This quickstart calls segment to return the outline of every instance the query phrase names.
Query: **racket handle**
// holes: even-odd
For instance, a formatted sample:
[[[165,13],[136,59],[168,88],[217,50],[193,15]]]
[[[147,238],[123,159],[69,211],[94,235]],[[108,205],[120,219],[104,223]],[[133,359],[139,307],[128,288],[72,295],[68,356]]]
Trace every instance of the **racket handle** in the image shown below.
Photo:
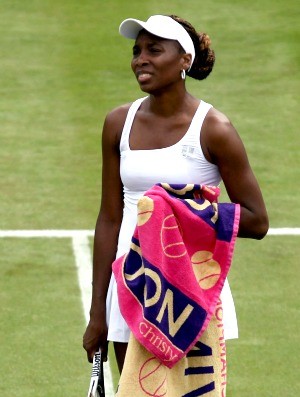
[[[97,387],[97,391],[99,395],[99,397],[105,397],[105,390],[104,379],[104,375],[103,360],[101,351],[99,351],[100,360],[99,375],[98,383]]]
[[[87,397],[105,397],[104,378],[103,365],[103,361],[101,351],[98,351],[94,356],[93,361],[91,379]]]

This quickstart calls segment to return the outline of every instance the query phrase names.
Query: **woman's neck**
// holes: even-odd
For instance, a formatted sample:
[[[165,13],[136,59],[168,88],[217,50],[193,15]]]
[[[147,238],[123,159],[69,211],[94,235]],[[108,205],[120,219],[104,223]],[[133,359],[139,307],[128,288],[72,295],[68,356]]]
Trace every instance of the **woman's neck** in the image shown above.
[[[161,94],[150,94],[149,98],[145,102],[145,111],[147,110],[150,112],[163,117],[168,117],[174,115],[174,114],[183,112],[197,105],[199,101],[186,91],[182,92],[174,92],[174,90],[170,93],[165,91]]]

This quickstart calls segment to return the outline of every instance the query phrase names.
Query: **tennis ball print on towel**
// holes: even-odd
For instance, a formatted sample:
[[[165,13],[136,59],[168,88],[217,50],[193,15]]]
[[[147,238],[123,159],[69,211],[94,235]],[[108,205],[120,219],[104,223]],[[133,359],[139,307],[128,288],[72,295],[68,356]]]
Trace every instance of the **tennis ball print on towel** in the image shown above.
[[[142,226],[142,225],[146,224],[151,217],[154,209],[154,203],[152,199],[146,196],[144,196],[139,200],[138,205],[138,209],[137,222],[138,226]]]
[[[194,253],[191,257],[191,261],[194,273],[200,287],[205,290],[209,289],[215,286],[219,279],[220,278],[221,270],[219,263],[212,258],[212,254],[210,251],[200,250]],[[187,251],[184,243],[182,240],[182,234],[181,229],[174,214],[170,214],[163,219],[160,232],[161,246],[165,256],[172,258],[180,258],[186,255]],[[150,219],[154,210],[154,201],[149,197],[144,196],[138,203],[138,226],[144,226]]]
[[[208,251],[197,251],[192,255],[191,260],[195,276],[201,288],[206,290],[212,288],[218,281],[220,277],[221,273],[221,268],[218,262],[212,258],[212,253]]]
[[[187,252],[184,244],[182,240],[180,228],[174,215],[170,214],[164,218],[162,223],[160,236],[161,238],[161,243],[163,251],[166,256],[174,258],[178,258],[184,256]],[[140,199],[138,203],[138,213],[137,220],[138,226],[142,226],[146,224],[150,219],[153,213],[154,209],[154,204],[153,200],[149,197],[144,196]]]
[[[139,383],[141,388],[146,395],[153,397],[162,397],[166,395],[167,391],[167,368],[158,360],[154,357],[151,357],[145,361],[141,367],[139,373]]]

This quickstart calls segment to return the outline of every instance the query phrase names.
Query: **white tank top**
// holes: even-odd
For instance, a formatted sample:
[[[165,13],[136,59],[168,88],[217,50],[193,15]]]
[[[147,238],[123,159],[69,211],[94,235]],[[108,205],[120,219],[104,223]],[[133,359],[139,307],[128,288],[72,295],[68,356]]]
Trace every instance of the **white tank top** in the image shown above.
[[[141,150],[130,150],[129,138],[132,125],[137,111],[146,97],[136,100],[130,107],[126,118],[121,137],[120,144],[120,171],[124,194],[124,201],[123,218],[119,235],[118,248],[116,257],[120,257],[129,250],[132,235],[134,231],[136,224],[137,213],[136,209],[138,199],[151,187],[155,184],[164,182],[172,184],[178,183],[183,184],[191,183],[195,184],[220,185],[221,179],[217,166],[207,161],[203,153],[200,142],[200,135],[203,122],[207,113],[212,106],[201,100],[188,129],[184,136],[175,144],[161,149]],[[223,305],[225,304],[224,300],[231,300],[228,304],[234,317],[230,319],[232,332],[225,330],[227,338],[233,338],[237,337],[237,327],[234,306],[228,283],[226,283],[223,289],[227,291],[226,295],[223,299]]]
[[[217,166],[207,161],[203,153],[200,142],[200,133],[203,122],[207,113],[212,106],[201,100],[188,129],[184,136],[175,144],[161,149],[141,150],[130,150],[129,140],[131,129],[136,113],[143,102],[147,97],[136,100],[130,107],[125,121],[120,141],[120,172],[123,185],[124,199],[124,208],[123,219],[120,232],[117,258],[127,252],[131,237],[136,224],[136,207],[138,199],[151,187],[157,183],[183,184],[188,183],[214,185],[219,185],[221,178]]]

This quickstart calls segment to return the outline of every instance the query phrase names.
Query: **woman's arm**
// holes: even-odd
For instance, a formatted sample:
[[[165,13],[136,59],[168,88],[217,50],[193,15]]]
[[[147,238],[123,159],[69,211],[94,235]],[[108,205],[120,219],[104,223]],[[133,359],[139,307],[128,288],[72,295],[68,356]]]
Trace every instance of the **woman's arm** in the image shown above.
[[[217,165],[229,197],[232,202],[241,204],[241,215],[238,236],[257,239],[261,239],[266,235],[269,225],[267,212],[259,185],[249,163],[247,155],[243,144],[237,132],[226,116],[214,109],[211,109],[208,114],[203,125],[203,137],[201,136],[201,142],[206,158],[213,163]]]
[[[106,117],[103,128],[102,139],[102,182],[101,205],[95,228],[93,259],[93,278],[92,299],[90,313],[90,320],[83,338],[83,346],[87,352],[88,360],[91,362],[96,351],[100,348],[105,359],[107,355],[107,336],[106,313],[106,297],[111,274],[111,267],[116,255],[118,238],[123,212],[123,189],[120,177],[120,158],[119,145],[121,133],[128,108],[123,107],[115,110]]]

